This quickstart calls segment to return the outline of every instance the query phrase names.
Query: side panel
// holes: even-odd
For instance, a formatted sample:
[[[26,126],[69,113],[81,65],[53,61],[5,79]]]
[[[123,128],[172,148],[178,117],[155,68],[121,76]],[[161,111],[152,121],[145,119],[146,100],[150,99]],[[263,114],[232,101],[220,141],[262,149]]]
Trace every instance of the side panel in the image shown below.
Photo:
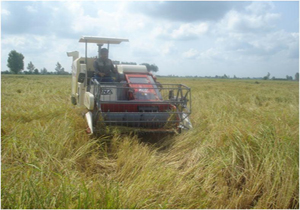
[[[72,97],[76,97],[77,93],[77,89],[78,89],[77,87],[78,77],[80,69],[77,68],[77,63],[78,63],[77,61],[81,58],[77,58],[79,59],[74,60],[72,64],[72,86],[71,91]]]
[[[83,105],[83,101],[78,101],[79,99],[80,92],[78,91],[79,89],[82,90],[82,87],[79,88],[78,85],[79,84],[84,81],[79,81],[79,77],[80,73],[86,73],[86,70],[90,71],[94,71],[93,64],[95,58],[88,58],[87,61],[88,65],[86,65],[84,64],[85,60],[85,58],[81,57],[82,58],[78,58],[72,62],[72,79],[71,96],[76,100],[75,104],[82,105]]]
[[[86,88],[84,87],[84,83],[79,83],[78,81],[78,94],[77,92],[76,97],[78,101],[77,105],[80,106],[84,106],[84,99]]]
[[[117,101],[117,92],[118,90],[116,85],[102,85],[101,87],[100,100],[103,101]]]
[[[85,92],[84,103],[85,107],[89,110],[93,110],[94,108],[94,96],[93,94],[89,92]]]

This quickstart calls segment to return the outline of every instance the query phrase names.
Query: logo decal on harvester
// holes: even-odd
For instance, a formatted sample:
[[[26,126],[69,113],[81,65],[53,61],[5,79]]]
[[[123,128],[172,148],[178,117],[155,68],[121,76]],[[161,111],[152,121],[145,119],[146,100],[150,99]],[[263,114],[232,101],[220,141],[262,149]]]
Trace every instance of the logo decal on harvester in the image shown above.
[[[141,89],[138,89],[138,91],[143,92],[148,92],[148,89],[143,88],[139,88]]]
[[[112,90],[110,89],[103,89],[101,93],[101,95],[109,95],[113,94]]]

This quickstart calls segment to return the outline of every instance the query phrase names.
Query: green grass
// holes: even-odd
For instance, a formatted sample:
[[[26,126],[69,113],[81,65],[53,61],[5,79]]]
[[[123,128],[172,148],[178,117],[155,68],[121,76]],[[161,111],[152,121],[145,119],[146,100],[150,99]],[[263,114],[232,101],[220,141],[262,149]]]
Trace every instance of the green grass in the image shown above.
[[[2,75],[1,86],[1,208],[45,208],[49,209],[66,208],[185,208],[299,208],[299,82],[277,81],[229,80],[197,79],[184,79],[168,78],[160,79],[161,83],[182,83],[192,87],[192,116],[193,130],[174,136],[152,136],[145,138],[127,135],[109,137],[89,138],[85,133],[85,122],[81,115],[82,109],[72,106],[70,100],[71,76],[25,76]]]

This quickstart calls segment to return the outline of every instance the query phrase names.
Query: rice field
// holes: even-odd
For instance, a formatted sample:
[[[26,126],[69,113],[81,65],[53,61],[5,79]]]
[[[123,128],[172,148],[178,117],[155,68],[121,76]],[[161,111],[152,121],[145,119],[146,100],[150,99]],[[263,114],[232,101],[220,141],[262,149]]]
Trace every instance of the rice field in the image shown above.
[[[170,209],[174,208],[219,209],[245,208],[264,209],[299,209],[299,83],[291,81],[235,80],[168,78],[157,78],[162,83],[182,83],[192,88],[192,110],[191,121],[194,128],[179,135],[138,137],[133,135],[117,135],[91,138],[85,134],[85,122],[81,115],[84,110],[73,106],[70,101],[71,76],[1,75],[1,207],[7,209],[74,209],[109,208]]]

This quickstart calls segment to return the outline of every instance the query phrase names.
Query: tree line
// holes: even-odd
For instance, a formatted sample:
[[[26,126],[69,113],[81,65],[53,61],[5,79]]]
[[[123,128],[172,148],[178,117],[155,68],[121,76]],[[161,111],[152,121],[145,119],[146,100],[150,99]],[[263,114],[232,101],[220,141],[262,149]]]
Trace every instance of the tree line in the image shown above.
[[[205,78],[214,79],[212,78],[219,79],[245,79],[262,80],[280,80],[299,81],[299,72],[297,72],[294,78],[291,76],[286,75],[286,78],[277,78],[273,76],[271,79],[269,73],[267,76],[261,77],[251,77],[253,78],[247,77],[237,77],[235,74],[233,77],[229,77],[231,76],[225,74],[222,76],[217,75],[213,76],[197,76],[199,75],[193,76],[181,76],[170,74],[172,75],[157,75],[157,77],[167,77],[184,78]]]
[[[277,78],[273,76],[271,79],[274,80],[291,80],[292,82],[293,78],[294,77],[287,75],[286,74],[286,78]],[[269,72],[268,73],[267,75],[263,77],[263,80],[269,80],[271,75]],[[298,81],[299,81],[299,73],[298,71],[295,75],[295,80]]]
[[[59,62],[56,63],[55,72],[48,72],[48,71],[45,67],[39,70],[36,68],[32,62],[32,61],[29,62],[27,66],[27,71],[24,71],[24,56],[22,53],[19,53],[15,50],[11,50],[8,56],[7,65],[7,66],[9,69],[9,71],[5,71],[0,73],[9,74],[17,74],[23,71],[26,74],[44,74],[42,75],[49,74],[53,74],[66,75],[71,73],[66,72]]]
[[[17,74],[23,71],[26,74],[44,74],[42,75],[49,74],[57,74],[62,75],[71,74],[67,72],[66,72],[59,62],[56,63],[55,72],[48,72],[48,71],[45,67],[39,70],[35,67],[31,60],[30,62],[29,62],[27,67],[27,71],[24,71],[24,57],[22,53],[18,53],[16,50],[12,50],[9,54],[7,62],[7,66],[9,69],[9,71],[4,71],[0,73],[5,74]],[[148,71],[156,72],[160,69],[154,64],[143,63],[139,65],[145,65]],[[121,64],[125,64],[136,65],[136,63],[130,62],[122,62]],[[114,64],[119,64],[121,63],[117,61],[114,61]]]
[[[9,71],[0,72],[3,74],[17,74],[24,70],[24,57],[22,53],[18,53],[17,51],[13,50],[9,53],[9,54],[7,62],[8,62],[7,67],[11,70]],[[53,74],[66,75],[71,73],[66,72],[59,62],[56,63],[55,72],[48,72],[48,71],[45,67],[39,70],[35,67],[31,60],[28,64],[27,69],[29,71],[24,71],[25,74]],[[276,78],[274,77],[270,78],[271,75],[268,71],[268,74],[260,79],[267,80],[271,79],[274,80],[293,80],[293,77],[288,75],[284,78]],[[154,64],[143,63],[139,65],[145,65],[148,71],[150,72],[151,71],[156,72],[160,69]],[[216,75],[215,78],[229,79],[231,77],[224,74],[225,75],[221,76]],[[294,80],[299,81],[299,73],[298,71],[295,75]],[[122,62],[121,64],[127,64],[136,65],[136,63],[130,62]],[[170,77],[177,77],[179,76],[173,75],[167,75]],[[121,63],[117,61],[114,61],[114,64],[119,64]],[[240,79],[234,75],[233,79]],[[187,77],[194,77],[192,76],[184,76]],[[199,76],[193,76],[197,78]],[[259,79],[257,78],[253,78],[254,79]],[[247,79],[251,79],[251,78],[247,78]],[[211,78],[213,77],[208,77]]]

